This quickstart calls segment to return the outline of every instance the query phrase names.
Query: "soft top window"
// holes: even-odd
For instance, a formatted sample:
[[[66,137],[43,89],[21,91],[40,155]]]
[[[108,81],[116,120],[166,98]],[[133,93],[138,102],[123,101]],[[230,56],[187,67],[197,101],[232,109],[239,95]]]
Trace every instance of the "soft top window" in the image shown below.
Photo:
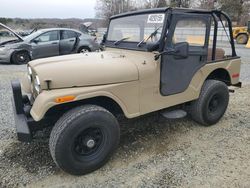
[[[160,38],[164,22],[165,14],[163,13],[153,13],[151,14],[142,14],[129,16],[118,18],[111,20],[108,33],[107,40],[110,41],[117,41],[123,39],[127,42],[140,42],[140,41],[149,37],[151,33],[158,29],[157,34],[150,39],[150,40],[154,41],[158,41]]]

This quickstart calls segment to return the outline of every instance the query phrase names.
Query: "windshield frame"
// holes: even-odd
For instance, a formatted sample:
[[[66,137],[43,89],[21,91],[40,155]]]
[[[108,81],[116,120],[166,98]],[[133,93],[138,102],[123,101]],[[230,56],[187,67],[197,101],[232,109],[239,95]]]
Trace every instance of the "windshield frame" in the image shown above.
[[[110,23],[115,19],[117,19],[125,17],[141,15],[146,14],[163,14],[165,15],[164,20],[162,26],[162,31],[159,39],[159,43],[164,37],[163,33],[166,33],[166,24],[168,17],[167,11],[168,13],[168,8],[159,8],[157,9],[145,10],[122,14],[111,17],[109,22],[108,29],[106,35],[107,36],[108,36],[109,31],[110,27]],[[145,43],[141,43],[143,44],[140,46],[138,46],[138,42],[128,41],[124,40],[119,42],[119,45],[113,44],[117,41],[109,40],[106,37],[105,44],[104,42],[105,47],[115,48],[122,49],[134,50],[141,51],[147,51],[147,49]]]

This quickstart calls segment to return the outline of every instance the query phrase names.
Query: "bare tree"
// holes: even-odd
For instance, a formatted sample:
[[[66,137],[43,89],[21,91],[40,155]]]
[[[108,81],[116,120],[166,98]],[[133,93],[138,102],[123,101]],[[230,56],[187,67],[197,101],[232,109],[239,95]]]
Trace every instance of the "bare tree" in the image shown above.
[[[237,22],[238,25],[244,25],[247,20],[249,19],[250,9],[250,0],[197,0],[197,7],[204,9],[220,9],[228,13],[232,20]]]
[[[170,6],[173,7],[180,7],[189,8],[190,6],[190,2],[191,4],[190,0],[171,0],[170,2]]]
[[[140,1],[139,3],[141,7],[148,8],[153,8],[157,7],[158,1],[159,0],[146,0],[142,2]]]
[[[106,18],[108,18],[113,15],[129,11],[134,10],[137,8],[134,6],[135,2],[131,0],[97,0],[96,8],[96,13],[97,17]]]
[[[183,7],[187,8],[192,7],[196,7],[204,9],[212,9],[219,8],[227,12],[233,20],[238,22],[238,24],[243,24],[249,18],[250,8],[250,0],[197,0],[193,1],[189,0],[97,0],[96,9],[96,16],[99,18],[104,18],[108,22],[109,17],[113,15],[129,11],[140,9],[150,8],[165,7],[169,6],[172,7]]]
[[[215,7],[215,3],[216,5],[217,0],[197,0],[196,3],[196,7],[203,9],[214,9]]]

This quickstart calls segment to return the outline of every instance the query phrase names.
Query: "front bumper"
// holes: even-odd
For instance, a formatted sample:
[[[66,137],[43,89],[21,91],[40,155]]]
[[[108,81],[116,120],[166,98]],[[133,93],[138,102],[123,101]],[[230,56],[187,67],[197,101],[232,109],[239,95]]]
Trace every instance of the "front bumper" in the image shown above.
[[[3,63],[10,63],[10,56],[6,55],[4,55],[0,54],[0,62]]]
[[[15,123],[16,127],[17,135],[19,141],[28,142],[30,142],[32,139],[32,135],[31,130],[28,124],[28,118],[25,112],[24,103],[25,102],[29,103],[27,102],[29,101],[24,101],[24,98],[27,98],[23,96],[22,95],[20,82],[16,80],[11,82],[13,94],[13,106]]]
[[[21,86],[20,82],[17,80],[15,80],[11,82],[11,83],[13,94],[13,101],[12,99],[13,104],[14,116],[17,135],[19,141],[26,142],[31,142],[33,138],[33,135],[38,131],[50,126],[51,121],[52,122],[50,118],[45,118],[40,121],[36,121],[31,117],[30,112],[32,106],[29,99],[27,95],[22,95]]]
[[[0,62],[3,63],[11,63],[11,55],[13,51],[12,49],[5,49],[7,50],[0,51]]]

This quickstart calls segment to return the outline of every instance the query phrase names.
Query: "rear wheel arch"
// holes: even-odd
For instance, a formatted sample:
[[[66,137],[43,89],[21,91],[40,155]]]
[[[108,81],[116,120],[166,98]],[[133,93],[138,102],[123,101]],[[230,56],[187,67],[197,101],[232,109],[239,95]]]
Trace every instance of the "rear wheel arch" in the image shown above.
[[[223,82],[227,85],[231,85],[231,78],[229,73],[226,69],[220,68],[218,69],[216,69],[210,73],[206,79],[207,80],[211,79],[214,80],[218,80]]]

